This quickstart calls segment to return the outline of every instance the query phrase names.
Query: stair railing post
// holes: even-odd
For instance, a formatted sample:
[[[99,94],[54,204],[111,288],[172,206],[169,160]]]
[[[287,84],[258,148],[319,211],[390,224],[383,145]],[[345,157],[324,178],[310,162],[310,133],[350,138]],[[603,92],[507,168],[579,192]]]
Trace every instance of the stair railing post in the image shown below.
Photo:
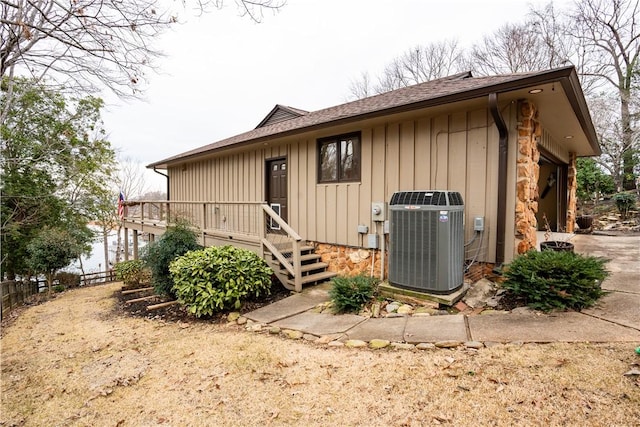
[[[260,205],[260,209],[258,211],[259,220],[258,221],[258,231],[260,242],[260,255],[264,260],[264,244],[262,243],[266,236],[266,222],[265,218],[266,212],[263,208],[264,205]]]
[[[300,240],[293,239],[293,268],[295,273],[294,276],[294,286],[296,292],[302,292],[302,285],[301,262],[301,245]]]

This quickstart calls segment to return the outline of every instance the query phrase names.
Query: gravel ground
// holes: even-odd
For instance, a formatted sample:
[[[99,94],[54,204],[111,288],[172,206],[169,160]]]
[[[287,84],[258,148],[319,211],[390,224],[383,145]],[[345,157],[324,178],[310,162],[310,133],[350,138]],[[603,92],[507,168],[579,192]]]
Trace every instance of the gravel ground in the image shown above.
[[[238,326],[215,322],[156,319],[128,316],[118,305],[119,283],[67,291],[49,302],[23,309],[18,317],[3,325],[1,342],[1,406],[0,425],[51,426],[190,426],[315,425],[410,426],[447,424],[470,425],[640,425],[640,379],[623,374],[639,366],[632,344],[534,344],[498,346],[479,350],[382,350],[330,348],[261,333],[249,333]]]

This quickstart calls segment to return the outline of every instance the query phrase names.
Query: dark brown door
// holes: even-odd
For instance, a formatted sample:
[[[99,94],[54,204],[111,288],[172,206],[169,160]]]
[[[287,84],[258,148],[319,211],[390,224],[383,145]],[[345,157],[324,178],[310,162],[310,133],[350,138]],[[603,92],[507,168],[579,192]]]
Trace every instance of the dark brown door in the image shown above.
[[[267,202],[271,205],[274,210],[280,214],[281,218],[287,221],[288,202],[287,199],[287,164],[286,159],[268,160],[267,163]]]

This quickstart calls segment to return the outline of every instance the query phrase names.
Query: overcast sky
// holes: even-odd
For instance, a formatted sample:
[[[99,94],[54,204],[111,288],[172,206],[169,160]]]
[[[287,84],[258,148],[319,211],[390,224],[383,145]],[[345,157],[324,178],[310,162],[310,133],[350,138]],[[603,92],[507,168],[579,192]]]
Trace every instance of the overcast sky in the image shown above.
[[[106,94],[107,107],[103,116],[109,139],[120,155],[147,164],[253,129],[277,103],[311,111],[343,103],[349,97],[349,84],[364,71],[376,76],[390,60],[416,45],[456,38],[462,46],[469,46],[507,22],[519,22],[525,18],[529,4],[542,5],[548,1],[533,0],[289,0],[287,5],[274,15],[268,11],[260,25],[240,16],[232,0],[221,10],[214,10],[201,17],[184,10],[180,16],[186,23],[177,26],[158,40],[158,45],[166,56],[158,61],[162,74],[150,75],[145,100],[124,102]],[[150,171],[146,177],[150,189],[165,189],[165,179]]]

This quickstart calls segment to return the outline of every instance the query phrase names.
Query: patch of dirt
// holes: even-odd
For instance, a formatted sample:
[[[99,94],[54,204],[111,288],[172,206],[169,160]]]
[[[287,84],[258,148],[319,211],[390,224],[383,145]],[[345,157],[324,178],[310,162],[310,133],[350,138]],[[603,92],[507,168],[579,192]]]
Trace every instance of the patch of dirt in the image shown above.
[[[250,333],[236,325],[209,322],[173,322],[130,316],[114,310],[119,283],[67,291],[49,302],[26,308],[7,328],[0,342],[1,370],[1,391],[0,426],[87,425],[95,426],[186,425],[303,425],[308,426],[369,425],[402,426],[439,425],[601,425],[635,425],[640,417],[640,383],[637,376],[624,376],[640,362],[634,351],[636,343],[511,344],[475,350],[453,349],[426,351],[333,348],[262,333]]]

